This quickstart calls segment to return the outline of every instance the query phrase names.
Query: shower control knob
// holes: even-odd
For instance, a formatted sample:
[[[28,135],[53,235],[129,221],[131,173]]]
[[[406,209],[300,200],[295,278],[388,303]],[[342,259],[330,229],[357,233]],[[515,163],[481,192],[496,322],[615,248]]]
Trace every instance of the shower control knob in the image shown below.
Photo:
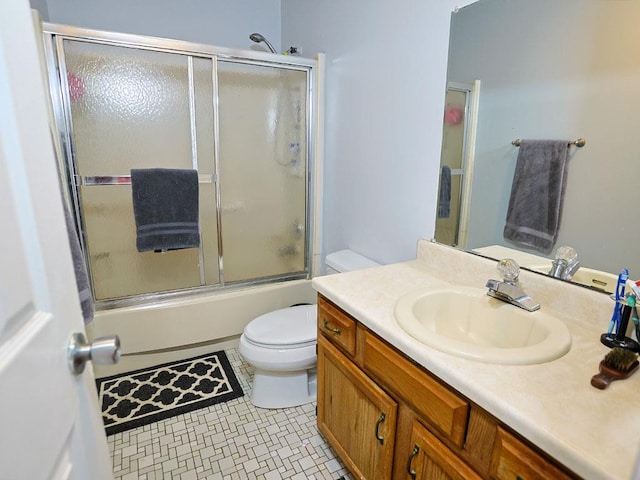
[[[68,361],[71,372],[75,374],[81,374],[84,370],[87,361],[91,360],[93,363],[106,365],[111,364],[116,364],[120,358],[120,340],[118,336],[114,335],[97,338],[92,343],[87,343],[85,336],[81,333],[74,333],[71,337],[68,347]]]

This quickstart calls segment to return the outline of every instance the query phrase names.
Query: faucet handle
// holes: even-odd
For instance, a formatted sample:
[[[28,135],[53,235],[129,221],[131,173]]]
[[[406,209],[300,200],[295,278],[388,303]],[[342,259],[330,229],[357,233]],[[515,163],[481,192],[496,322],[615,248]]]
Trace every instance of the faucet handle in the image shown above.
[[[497,265],[497,270],[500,275],[505,282],[516,284],[518,280],[520,269],[520,267],[516,261],[512,259],[507,258],[499,261]]]
[[[556,251],[555,255],[549,275],[566,280],[571,280],[573,276],[580,267],[580,264],[578,260],[578,255],[575,249],[569,246],[561,246]]]
[[[556,260],[564,260],[569,265],[571,265],[578,261],[578,256],[577,252],[573,247],[567,246],[561,246],[556,250],[555,257]]]

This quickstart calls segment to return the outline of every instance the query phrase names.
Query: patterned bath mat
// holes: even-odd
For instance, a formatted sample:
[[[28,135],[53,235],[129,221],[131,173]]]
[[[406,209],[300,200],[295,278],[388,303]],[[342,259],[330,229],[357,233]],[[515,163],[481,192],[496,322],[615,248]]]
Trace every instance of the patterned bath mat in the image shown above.
[[[120,375],[97,379],[97,384],[103,419],[107,435],[111,435],[218,403],[227,401],[243,396],[243,392],[224,351],[220,351],[184,360],[165,364]]]

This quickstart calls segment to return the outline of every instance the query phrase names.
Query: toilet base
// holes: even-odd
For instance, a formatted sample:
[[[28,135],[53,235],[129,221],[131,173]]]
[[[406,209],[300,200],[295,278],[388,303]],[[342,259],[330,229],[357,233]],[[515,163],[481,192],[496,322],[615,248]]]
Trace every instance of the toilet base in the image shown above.
[[[251,398],[251,403],[257,407],[270,409],[292,407],[301,405],[315,401],[317,397],[317,373],[315,369],[289,372],[282,372],[266,371],[256,368],[253,380]]]

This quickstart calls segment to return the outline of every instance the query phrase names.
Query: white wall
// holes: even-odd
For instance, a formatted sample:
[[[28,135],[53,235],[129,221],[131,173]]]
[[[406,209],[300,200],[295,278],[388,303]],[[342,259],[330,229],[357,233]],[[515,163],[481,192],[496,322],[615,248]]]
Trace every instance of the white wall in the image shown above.
[[[257,45],[249,40],[249,35],[254,32],[262,33],[280,52],[280,0],[192,0],[186,1],[164,0],[46,0],[50,22],[103,30],[157,36],[233,48],[266,50],[264,44]],[[45,0],[32,0],[32,6],[36,2],[43,3]]]
[[[640,14],[640,3],[635,0],[604,2],[597,0],[508,0],[482,0],[456,15],[452,29],[452,58],[449,74],[452,81],[466,81],[478,78],[482,81],[469,241],[470,247],[492,244],[507,244],[502,237],[517,151],[510,143],[514,138],[586,138],[587,144],[582,150],[572,146],[562,221],[557,246],[568,244],[577,249],[582,265],[616,273],[623,267],[629,267],[633,278],[640,278],[640,257],[630,250],[639,233],[636,209],[640,179],[637,150],[640,71],[640,30],[636,27]]]
[[[472,1],[434,0],[354,0],[347,2],[324,0],[282,0],[282,42],[284,46],[301,46],[305,57],[321,50],[327,54],[324,202],[324,251],[328,252],[348,247],[383,264],[415,258],[416,241],[422,237],[431,237],[434,231],[450,17],[454,5],[462,6]]]

